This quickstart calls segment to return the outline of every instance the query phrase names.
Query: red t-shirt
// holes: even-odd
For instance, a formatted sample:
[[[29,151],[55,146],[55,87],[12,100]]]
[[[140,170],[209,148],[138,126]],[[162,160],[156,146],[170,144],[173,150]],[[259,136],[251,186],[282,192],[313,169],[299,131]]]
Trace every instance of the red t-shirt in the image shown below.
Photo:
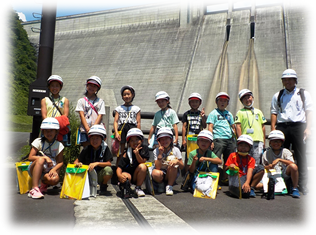
[[[234,164],[239,167],[239,175],[240,177],[247,174],[247,170],[250,168],[254,169],[255,167],[255,159],[249,155],[245,156],[246,157],[242,157],[236,152],[234,152],[230,154],[227,160],[225,165],[228,166],[231,164]]]

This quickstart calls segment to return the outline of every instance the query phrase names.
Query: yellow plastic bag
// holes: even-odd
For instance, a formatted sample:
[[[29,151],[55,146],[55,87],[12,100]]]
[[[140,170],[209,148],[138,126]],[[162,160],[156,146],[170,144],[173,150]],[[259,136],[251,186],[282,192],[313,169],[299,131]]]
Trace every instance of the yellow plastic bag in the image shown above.
[[[194,197],[210,199],[215,199],[217,194],[218,183],[219,177],[219,173],[217,172],[199,172],[197,179],[197,181],[199,177],[201,178],[208,177],[210,178],[207,178],[211,180],[211,184],[206,187],[210,189],[207,191],[202,191],[198,189],[199,187],[197,182],[196,187],[193,195]]]
[[[189,157],[189,153],[196,149],[198,149],[197,140],[197,136],[199,135],[195,134],[191,134],[193,135],[187,135],[187,158]]]
[[[15,163],[17,175],[18,191],[21,193],[19,194],[24,194],[28,192],[32,187],[32,179],[30,175],[28,173],[28,168],[31,163],[32,162],[27,161],[25,162],[19,162]]]
[[[83,197],[84,187],[88,187],[89,190],[89,181],[87,181],[88,165],[83,165],[80,167],[75,167],[75,164],[68,164],[66,170],[63,183],[62,188],[60,195],[60,198],[67,198],[81,200]],[[89,193],[90,195],[90,190]]]

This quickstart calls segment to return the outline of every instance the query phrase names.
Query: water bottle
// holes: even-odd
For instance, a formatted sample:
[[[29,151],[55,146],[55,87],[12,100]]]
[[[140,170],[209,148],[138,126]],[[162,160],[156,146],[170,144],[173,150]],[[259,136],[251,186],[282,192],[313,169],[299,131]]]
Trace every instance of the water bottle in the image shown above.
[[[274,178],[271,177],[270,179],[269,177],[268,188],[267,200],[274,199],[275,191],[275,182]]]

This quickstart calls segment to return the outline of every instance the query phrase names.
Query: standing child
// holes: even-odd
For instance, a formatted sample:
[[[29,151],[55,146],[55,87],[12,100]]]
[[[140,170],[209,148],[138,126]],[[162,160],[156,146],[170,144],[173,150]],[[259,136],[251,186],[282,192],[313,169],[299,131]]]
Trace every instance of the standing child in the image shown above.
[[[155,113],[154,119],[149,134],[148,139],[148,143],[150,146],[152,136],[155,132],[154,146],[155,147],[159,146],[158,145],[157,138],[157,134],[160,128],[165,127],[167,127],[174,131],[175,139],[173,144],[178,145],[178,129],[177,125],[179,121],[178,117],[175,111],[171,108],[170,103],[170,97],[165,91],[161,91],[156,94],[155,99],[157,103],[157,104],[161,110]]]
[[[68,117],[69,113],[69,100],[65,97],[61,97],[60,94],[59,94],[63,86],[63,81],[61,77],[57,75],[51,75],[47,80],[47,82],[48,88],[51,94],[51,96],[43,98],[41,101],[41,110],[42,118],[43,120],[48,117],[53,117],[57,119],[60,125],[60,129],[57,138],[57,140],[61,141],[63,140],[63,136],[65,136],[64,140],[65,142],[69,141],[66,134],[70,131],[68,127],[69,123]]]
[[[208,116],[207,122],[208,126],[208,130],[213,134],[214,138],[214,147],[213,151],[220,159],[223,154],[223,169],[228,158],[231,153],[236,151],[236,145],[235,132],[236,132],[235,128],[233,115],[228,111],[226,109],[229,103],[230,99],[229,95],[225,92],[221,92],[217,94],[215,101],[217,106]],[[228,184],[227,173],[223,170],[223,173],[221,182],[224,184]]]
[[[204,108],[200,111],[199,108],[202,102],[201,94],[197,93],[193,93],[189,96],[188,101],[191,108],[191,109],[187,111],[183,114],[182,121],[183,125],[182,126],[182,145],[185,149],[187,146],[187,140],[186,142],[187,135],[198,135],[205,127],[206,129],[206,120]],[[188,157],[186,153],[185,161],[184,166],[185,164],[185,170],[187,170],[187,165]]]
[[[256,161],[255,165],[261,164],[260,162],[263,150],[265,146],[265,128],[264,124],[267,122],[263,114],[260,110],[253,107],[254,99],[253,95],[251,91],[247,89],[244,89],[239,92],[239,98],[244,107],[237,112],[235,120],[237,136],[238,137],[244,134],[251,136],[253,140],[253,146],[250,152],[250,154]]]
[[[100,78],[96,76],[91,76],[93,77],[88,78],[86,84],[86,88],[85,97],[78,100],[78,102],[75,111],[79,113],[80,118],[81,122],[80,128],[79,141],[82,146],[85,147],[89,144],[88,135],[87,135],[92,125],[101,124],[103,115],[105,115],[105,108],[104,101],[96,96],[101,87],[102,82]]]
[[[115,137],[120,143],[120,153],[118,157],[116,162],[116,166],[118,166],[118,164],[124,152],[126,140],[126,136],[128,132],[131,128],[141,128],[141,111],[139,107],[132,104],[132,102],[135,96],[135,92],[134,87],[126,85],[128,86],[123,86],[121,89],[121,94],[122,98],[125,103],[124,104],[117,107],[116,107],[115,111],[114,124],[113,123],[115,133]]]
[[[268,136],[269,142],[269,146],[265,152],[263,153],[262,160],[265,169],[280,169],[282,173],[282,177],[283,177],[285,181],[291,178],[292,184],[291,194],[293,198],[299,198],[300,196],[298,188],[297,189],[299,175],[297,166],[294,162],[293,156],[291,152],[287,149],[282,147],[285,140],[285,137],[282,131],[276,130],[272,130]]]
[[[208,169],[212,172],[218,172],[218,164],[222,164],[222,160],[215,155],[215,153],[210,150],[210,146],[211,146],[213,140],[213,136],[211,132],[207,130],[202,130],[198,135],[197,143],[199,147],[199,148],[190,152],[189,157],[188,163],[189,169],[188,169],[190,173],[194,174],[191,180],[191,187],[192,193],[194,190],[196,185],[195,184],[195,180],[198,175],[199,171],[204,171]],[[207,167],[207,163],[210,165]]]
[[[256,197],[255,190],[258,184],[261,180],[264,174],[264,167],[261,165],[255,166],[255,162],[254,158],[249,155],[249,152],[253,144],[252,138],[248,135],[241,135],[237,140],[237,152],[231,153],[229,157],[226,162],[226,170],[231,169],[235,169],[235,167],[239,167],[239,174],[241,187],[242,189],[243,197]]]
[[[27,196],[35,199],[44,198],[43,193],[47,192],[47,187],[50,185],[56,185],[59,181],[59,176],[60,170],[63,165],[63,151],[64,147],[56,138],[59,129],[59,125],[58,121],[54,118],[47,118],[42,121],[40,128],[44,136],[40,138],[35,139],[32,143],[32,148],[28,157],[31,162],[28,170],[29,174],[32,178],[32,188]],[[40,188],[38,187],[40,179],[41,181]]]
[[[126,198],[131,196],[129,191],[130,187],[130,182],[136,184],[135,190],[138,197],[142,197],[146,194],[142,191],[141,186],[145,179],[147,172],[147,167],[144,163],[149,159],[149,154],[148,147],[143,144],[143,134],[141,130],[137,128],[133,128],[128,131],[126,139],[128,144],[128,148],[121,159],[118,165],[117,172],[118,179],[120,183],[121,188],[127,189],[127,193],[122,197]]]
[[[166,191],[166,195],[173,196],[173,186],[176,180],[180,173],[180,170],[184,168],[184,166],[181,153],[179,149],[173,146],[173,133],[169,127],[163,127],[159,129],[157,135],[157,139],[160,146],[154,150],[154,154],[155,166],[152,172],[152,176],[153,180],[159,184],[158,189],[159,194],[164,191],[164,183],[167,182]]]
[[[100,195],[104,195],[106,193],[108,185],[107,184],[112,177],[113,173],[111,166],[112,156],[111,152],[105,142],[106,136],[106,131],[103,125],[97,124],[89,128],[88,136],[90,144],[84,148],[78,157],[73,163],[78,167],[82,166],[82,164],[89,166],[88,171],[90,172],[94,170],[96,171],[98,178],[98,183],[100,186]]]

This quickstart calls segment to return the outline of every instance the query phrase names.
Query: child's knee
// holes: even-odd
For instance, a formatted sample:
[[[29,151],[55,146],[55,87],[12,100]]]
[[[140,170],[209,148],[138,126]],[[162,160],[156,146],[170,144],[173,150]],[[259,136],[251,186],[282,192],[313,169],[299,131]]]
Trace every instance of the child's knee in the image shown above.
[[[139,168],[140,171],[142,172],[146,172],[147,170],[147,166],[144,164],[140,164],[136,167]]]

